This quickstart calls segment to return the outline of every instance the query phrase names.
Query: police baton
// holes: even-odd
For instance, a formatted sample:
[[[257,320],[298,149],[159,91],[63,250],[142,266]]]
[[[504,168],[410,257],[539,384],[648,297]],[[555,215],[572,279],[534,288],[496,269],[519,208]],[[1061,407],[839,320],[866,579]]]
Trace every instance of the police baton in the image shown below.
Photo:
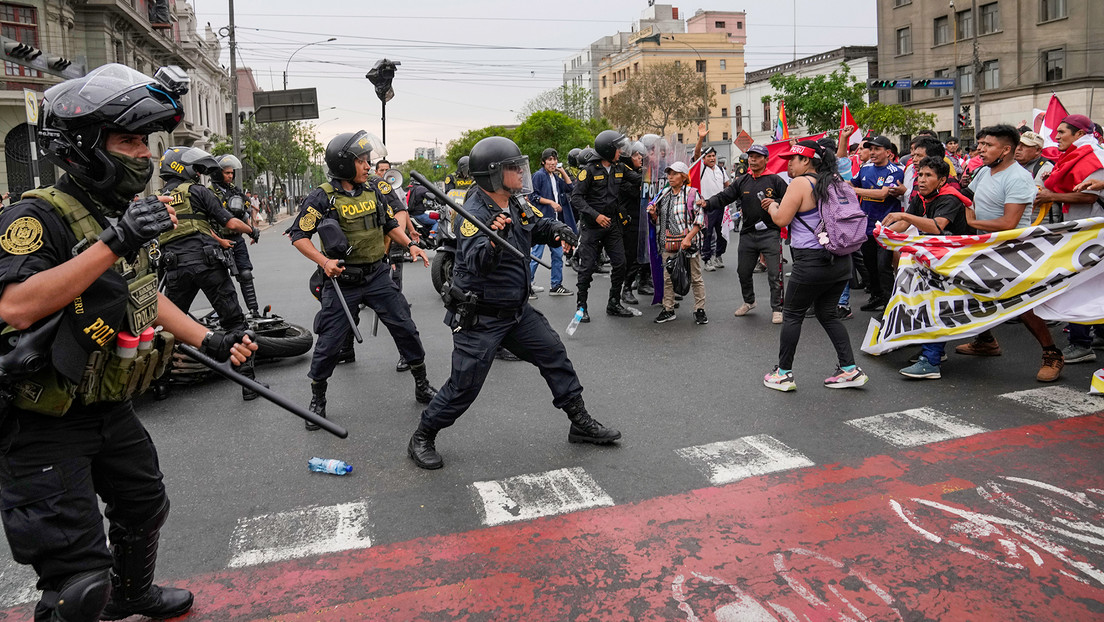
[[[481,221],[473,217],[469,212],[456,202],[451,199],[435,185],[427,180],[422,174],[416,171],[412,171],[410,176],[424,186],[427,191],[453,209],[478,229],[489,236],[496,244],[500,244],[519,257],[533,261],[544,267],[551,269],[551,263],[545,260],[526,253],[518,249],[501,237],[497,232]]]
[[[325,418],[319,416],[288,400],[257,381],[246,377],[234,371],[229,361],[221,363],[202,353],[197,349],[187,344],[179,343],[178,345],[183,353],[205,366],[232,381],[255,392],[272,403],[342,439],[347,438],[348,432],[345,428]],[[247,333],[253,340],[252,330]]]
[[[339,300],[346,317],[352,329],[354,336],[358,343],[363,343],[363,338],[352,314],[343,295],[343,293],[338,282],[337,277],[329,277]],[[338,260],[338,266],[341,267],[345,265],[345,260]]]

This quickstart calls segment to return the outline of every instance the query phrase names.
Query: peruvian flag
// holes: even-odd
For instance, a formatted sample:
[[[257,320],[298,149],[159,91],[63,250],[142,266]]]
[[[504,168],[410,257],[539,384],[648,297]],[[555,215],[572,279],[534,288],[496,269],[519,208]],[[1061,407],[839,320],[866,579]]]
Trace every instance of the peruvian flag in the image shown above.
[[[766,146],[768,153],[768,161],[766,167],[766,172],[774,174],[786,174],[787,170],[787,161],[780,156],[783,154],[788,153],[792,145],[789,140],[772,142]],[[825,136],[828,132],[824,132],[819,134],[797,138],[796,141],[807,140],[819,140]]]
[[[863,134],[859,129],[847,105],[845,103],[842,109],[840,127],[839,125],[840,133],[837,142],[842,142],[843,138],[843,131],[845,127],[850,126],[856,128],[854,133],[849,137],[848,145],[861,143]]]
[[[1044,148],[1057,147],[1057,143],[1054,138],[1054,134],[1058,126],[1068,113],[1056,95],[1052,95],[1045,111],[1035,109],[1035,113],[1031,129],[1044,138]]]
[[[689,185],[697,191],[700,197],[701,189],[701,179],[703,163],[703,158],[700,158],[692,164],[689,169]]]

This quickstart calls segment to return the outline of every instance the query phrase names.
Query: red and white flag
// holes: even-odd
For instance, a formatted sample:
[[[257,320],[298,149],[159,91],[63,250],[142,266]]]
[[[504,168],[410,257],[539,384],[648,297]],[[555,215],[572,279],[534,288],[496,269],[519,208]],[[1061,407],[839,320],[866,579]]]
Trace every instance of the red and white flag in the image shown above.
[[[1044,138],[1044,148],[1051,147],[1057,147],[1057,143],[1054,137],[1057,126],[1064,120],[1068,113],[1056,95],[1052,95],[1045,112],[1037,109],[1032,125],[1032,129]]]
[[[850,126],[854,127],[855,131],[851,135],[848,141],[848,145],[854,144],[858,144],[862,141],[863,133],[859,129],[847,105],[844,103],[841,115],[840,132],[837,142],[843,141],[843,131],[845,127]]]

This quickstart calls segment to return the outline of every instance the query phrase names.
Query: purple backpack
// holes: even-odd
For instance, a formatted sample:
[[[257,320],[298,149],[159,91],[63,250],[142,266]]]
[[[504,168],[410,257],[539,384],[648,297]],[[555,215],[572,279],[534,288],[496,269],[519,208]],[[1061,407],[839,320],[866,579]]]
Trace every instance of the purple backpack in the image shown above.
[[[858,198],[852,186],[841,180],[831,181],[827,199],[818,203],[820,220],[815,229],[811,228],[798,216],[797,220],[816,235],[826,250],[837,256],[846,256],[858,250],[866,240],[867,216],[861,209]]]

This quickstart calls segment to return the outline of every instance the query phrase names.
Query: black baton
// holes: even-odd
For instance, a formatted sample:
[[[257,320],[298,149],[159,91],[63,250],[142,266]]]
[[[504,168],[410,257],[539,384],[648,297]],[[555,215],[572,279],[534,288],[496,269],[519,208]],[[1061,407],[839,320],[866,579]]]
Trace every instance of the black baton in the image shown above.
[[[497,232],[481,221],[475,218],[465,209],[430,182],[420,173],[416,171],[412,171],[410,176],[424,186],[429,192],[449,206],[484,233],[491,237],[497,244],[501,244],[520,258],[533,261],[544,267],[551,269],[551,262],[534,256],[518,249],[501,237]]]
[[[327,419],[321,417],[291,402],[262,384],[236,373],[228,361],[221,363],[209,357],[190,345],[179,343],[182,352],[203,365],[236,383],[257,393],[267,400],[299,417],[312,423],[340,438],[347,438],[348,432],[345,428]]]
[[[336,277],[330,277],[331,281],[344,312],[353,332],[354,336],[358,343],[363,343],[363,338],[352,314],[343,296],[343,293],[339,285]],[[345,265],[345,260],[338,260],[338,266],[341,267]]]

